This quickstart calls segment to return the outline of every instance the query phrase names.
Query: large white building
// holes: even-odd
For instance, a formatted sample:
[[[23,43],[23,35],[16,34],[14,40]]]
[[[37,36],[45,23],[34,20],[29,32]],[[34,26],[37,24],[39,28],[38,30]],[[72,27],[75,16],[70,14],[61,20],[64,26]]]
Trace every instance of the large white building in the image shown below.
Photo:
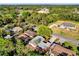
[[[40,13],[47,13],[45,14],[49,13],[49,9],[45,8],[42,9],[37,12]]]
[[[76,30],[76,28],[74,24],[68,22],[64,22],[66,23],[63,23],[59,26],[60,28],[70,30],[70,29],[75,30]]]

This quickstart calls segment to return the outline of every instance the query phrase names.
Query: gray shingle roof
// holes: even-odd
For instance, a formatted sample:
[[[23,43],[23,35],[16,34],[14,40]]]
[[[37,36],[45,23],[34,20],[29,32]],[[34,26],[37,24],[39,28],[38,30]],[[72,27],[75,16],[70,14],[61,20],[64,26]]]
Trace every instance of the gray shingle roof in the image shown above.
[[[36,44],[36,45],[40,43],[40,42],[46,40],[41,36],[36,36],[36,37],[32,39],[29,43]]]
[[[49,42],[45,43],[43,41],[41,42],[37,45],[43,49],[47,49],[46,48],[50,47],[50,43]]]
[[[71,23],[67,22],[65,22],[60,25],[62,25],[68,27],[75,27],[75,25]]]

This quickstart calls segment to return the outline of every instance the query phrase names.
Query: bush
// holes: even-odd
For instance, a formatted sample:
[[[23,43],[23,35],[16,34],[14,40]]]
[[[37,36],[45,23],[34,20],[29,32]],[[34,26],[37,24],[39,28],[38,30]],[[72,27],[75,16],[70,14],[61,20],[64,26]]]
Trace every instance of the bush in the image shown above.
[[[68,48],[69,49],[70,49],[75,52],[79,51],[77,50],[77,46],[76,46],[73,44],[69,42],[65,42],[63,43],[64,45],[63,46]]]

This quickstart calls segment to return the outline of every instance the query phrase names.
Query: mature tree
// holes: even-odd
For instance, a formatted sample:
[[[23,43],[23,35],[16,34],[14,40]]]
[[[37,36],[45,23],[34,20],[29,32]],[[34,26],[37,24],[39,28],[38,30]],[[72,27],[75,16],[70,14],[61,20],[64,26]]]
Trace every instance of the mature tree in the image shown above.
[[[7,24],[13,22],[13,15],[11,14],[4,14],[2,15],[4,23],[5,24]]]
[[[52,33],[52,30],[47,27],[48,26],[40,25],[37,31],[38,34],[46,38],[46,40],[48,40]]]
[[[21,11],[19,15],[20,16],[23,18],[28,18],[26,17],[31,15],[29,12],[25,11]]]
[[[25,46],[24,45],[21,40],[18,39],[17,41],[16,48],[15,48],[18,56],[22,56],[27,54],[27,50]]]

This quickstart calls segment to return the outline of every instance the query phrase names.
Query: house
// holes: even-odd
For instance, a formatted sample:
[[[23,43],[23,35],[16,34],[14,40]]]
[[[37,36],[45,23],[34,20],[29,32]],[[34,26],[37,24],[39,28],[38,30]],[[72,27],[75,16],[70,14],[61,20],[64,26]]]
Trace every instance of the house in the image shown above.
[[[18,33],[24,30],[20,27],[15,27],[11,30],[15,32],[13,33]]]
[[[28,45],[31,47],[29,48],[36,49],[37,45],[41,42],[45,40],[42,36],[37,36],[31,40]]]
[[[18,36],[19,39],[23,39],[22,40],[25,44],[29,43],[30,39],[34,37],[35,35],[36,37],[36,33],[32,31],[28,30],[22,34]]]
[[[39,53],[44,53],[48,51],[51,46],[56,40],[56,38],[55,40],[52,36],[49,40],[50,41],[44,42],[46,41],[41,41],[38,45],[36,49]]]
[[[37,35],[36,34],[34,31],[28,30],[25,32],[24,33],[24,34],[32,38]]]
[[[49,13],[49,9],[45,8],[42,9],[37,12],[40,13],[45,13],[45,14]]]
[[[31,38],[23,33],[24,34],[22,34],[17,37],[23,41],[26,46],[27,42],[28,44]]]
[[[45,38],[44,38],[41,36],[37,36],[31,40],[28,45],[30,48],[31,49],[35,50],[40,53],[44,53],[48,51],[48,50],[51,45],[56,39],[53,39],[51,36],[51,39],[47,42],[45,42]]]
[[[36,49],[36,51],[40,52],[38,53],[43,53],[47,52],[51,44],[52,43],[41,41],[38,45]]]
[[[60,28],[70,30],[70,29],[75,30],[76,30],[76,29],[75,25],[69,22],[65,22],[63,23],[58,27]]]
[[[62,47],[62,46],[57,44],[53,44],[50,48],[49,53],[50,51],[50,55],[54,55],[53,54],[56,56],[75,56],[76,54],[76,53],[66,48]]]

